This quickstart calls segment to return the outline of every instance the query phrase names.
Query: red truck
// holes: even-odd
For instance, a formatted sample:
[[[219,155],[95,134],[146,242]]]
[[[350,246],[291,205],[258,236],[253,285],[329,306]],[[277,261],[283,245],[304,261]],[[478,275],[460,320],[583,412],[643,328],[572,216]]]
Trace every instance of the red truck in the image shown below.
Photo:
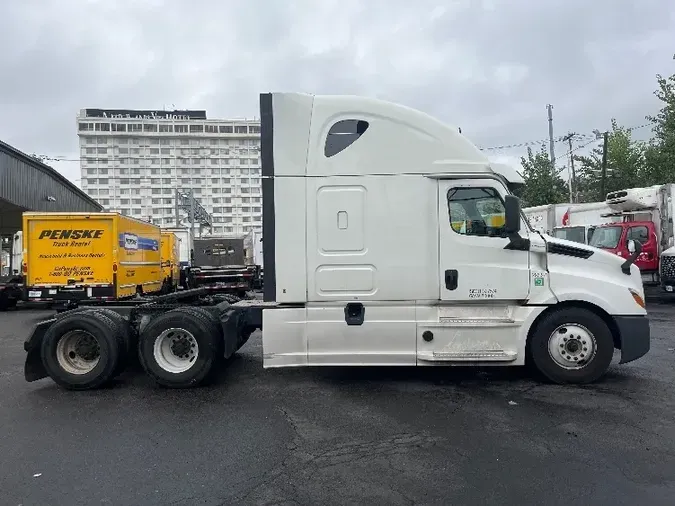
[[[661,284],[665,290],[671,292],[675,284],[675,250],[673,246],[673,219],[674,203],[672,199],[675,188],[675,184],[666,184],[643,188],[636,188],[612,192],[607,195],[606,203],[612,210],[612,216],[621,217],[622,222],[605,224],[594,227],[589,244],[595,247],[607,250],[624,258],[629,258],[628,241],[637,239],[642,245],[642,250],[635,263],[640,268],[644,284]]]

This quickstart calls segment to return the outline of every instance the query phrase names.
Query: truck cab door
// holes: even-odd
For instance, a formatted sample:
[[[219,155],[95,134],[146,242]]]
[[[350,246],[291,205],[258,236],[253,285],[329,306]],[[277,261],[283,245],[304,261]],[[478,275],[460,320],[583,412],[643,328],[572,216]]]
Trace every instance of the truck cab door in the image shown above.
[[[640,241],[642,250],[635,263],[642,272],[657,271],[659,262],[658,247],[658,241],[655,229],[653,223],[643,223],[634,225],[629,222],[629,226],[624,243],[627,251],[627,243],[631,240]]]
[[[529,251],[506,248],[511,243],[505,232],[505,213],[504,196],[507,190],[497,181],[486,179],[478,180],[438,180],[438,204],[440,260],[440,300],[477,302],[496,301],[518,301],[528,299],[530,288],[530,266]],[[520,236],[529,238],[529,229],[522,218]]]

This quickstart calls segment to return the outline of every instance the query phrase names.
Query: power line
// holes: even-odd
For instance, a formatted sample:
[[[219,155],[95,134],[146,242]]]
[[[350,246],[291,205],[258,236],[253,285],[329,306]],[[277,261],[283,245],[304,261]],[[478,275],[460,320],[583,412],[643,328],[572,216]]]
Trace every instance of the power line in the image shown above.
[[[134,158],[129,155],[117,155],[104,157],[90,156],[86,156],[78,158],[69,158],[65,156],[60,156],[52,157],[45,155],[38,155],[36,156],[46,161],[61,162],[75,162],[109,160],[112,158],[120,159],[121,158]],[[482,151],[488,151],[503,150],[522,147],[537,146],[544,145],[549,142],[549,138],[543,139],[527,141],[509,144],[484,147],[477,147]],[[584,147],[597,140],[602,140],[596,133],[582,133],[574,135],[575,139],[591,139],[587,143],[572,150],[575,151]],[[179,160],[195,158],[201,158],[200,155],[170,155],[163,157]],[[652,122],[624,129],[630,132],[644,128],[652,125]],[[567,141],[566,136],[558,136],[553,139],[554,143],[563,142]],[[568,151],[564,156],[570,155]]]

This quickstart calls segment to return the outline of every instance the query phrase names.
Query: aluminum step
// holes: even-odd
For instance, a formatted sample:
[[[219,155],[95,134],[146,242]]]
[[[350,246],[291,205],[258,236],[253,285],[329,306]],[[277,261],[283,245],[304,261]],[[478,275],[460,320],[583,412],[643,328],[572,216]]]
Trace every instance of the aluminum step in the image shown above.
[[[431,354],[418,354],[418,359],[426,361],[441,362],[445,361],[448,362],[469,362],[476,361],[483,362],[488,361],[493,362],[511,362],[517,359],[517,352],[498,350],[476,350],[474,351],[434,352]]]

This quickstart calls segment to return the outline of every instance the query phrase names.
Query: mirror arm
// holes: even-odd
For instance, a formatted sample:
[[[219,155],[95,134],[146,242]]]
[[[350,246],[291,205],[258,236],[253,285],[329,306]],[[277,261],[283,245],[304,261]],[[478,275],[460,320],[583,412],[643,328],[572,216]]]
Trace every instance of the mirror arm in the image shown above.
[[[503,248],[508,250],[529,251],[530,249],[530,240],[522,237],[518,232],[516,232],[508,235],[509,243]]]
[[[638,241],[634,241],[635,250],[626,260],[621,266],[621,269],[624,274],[629,275],[632,273],[630,268],[642,251],[642,244]]]

